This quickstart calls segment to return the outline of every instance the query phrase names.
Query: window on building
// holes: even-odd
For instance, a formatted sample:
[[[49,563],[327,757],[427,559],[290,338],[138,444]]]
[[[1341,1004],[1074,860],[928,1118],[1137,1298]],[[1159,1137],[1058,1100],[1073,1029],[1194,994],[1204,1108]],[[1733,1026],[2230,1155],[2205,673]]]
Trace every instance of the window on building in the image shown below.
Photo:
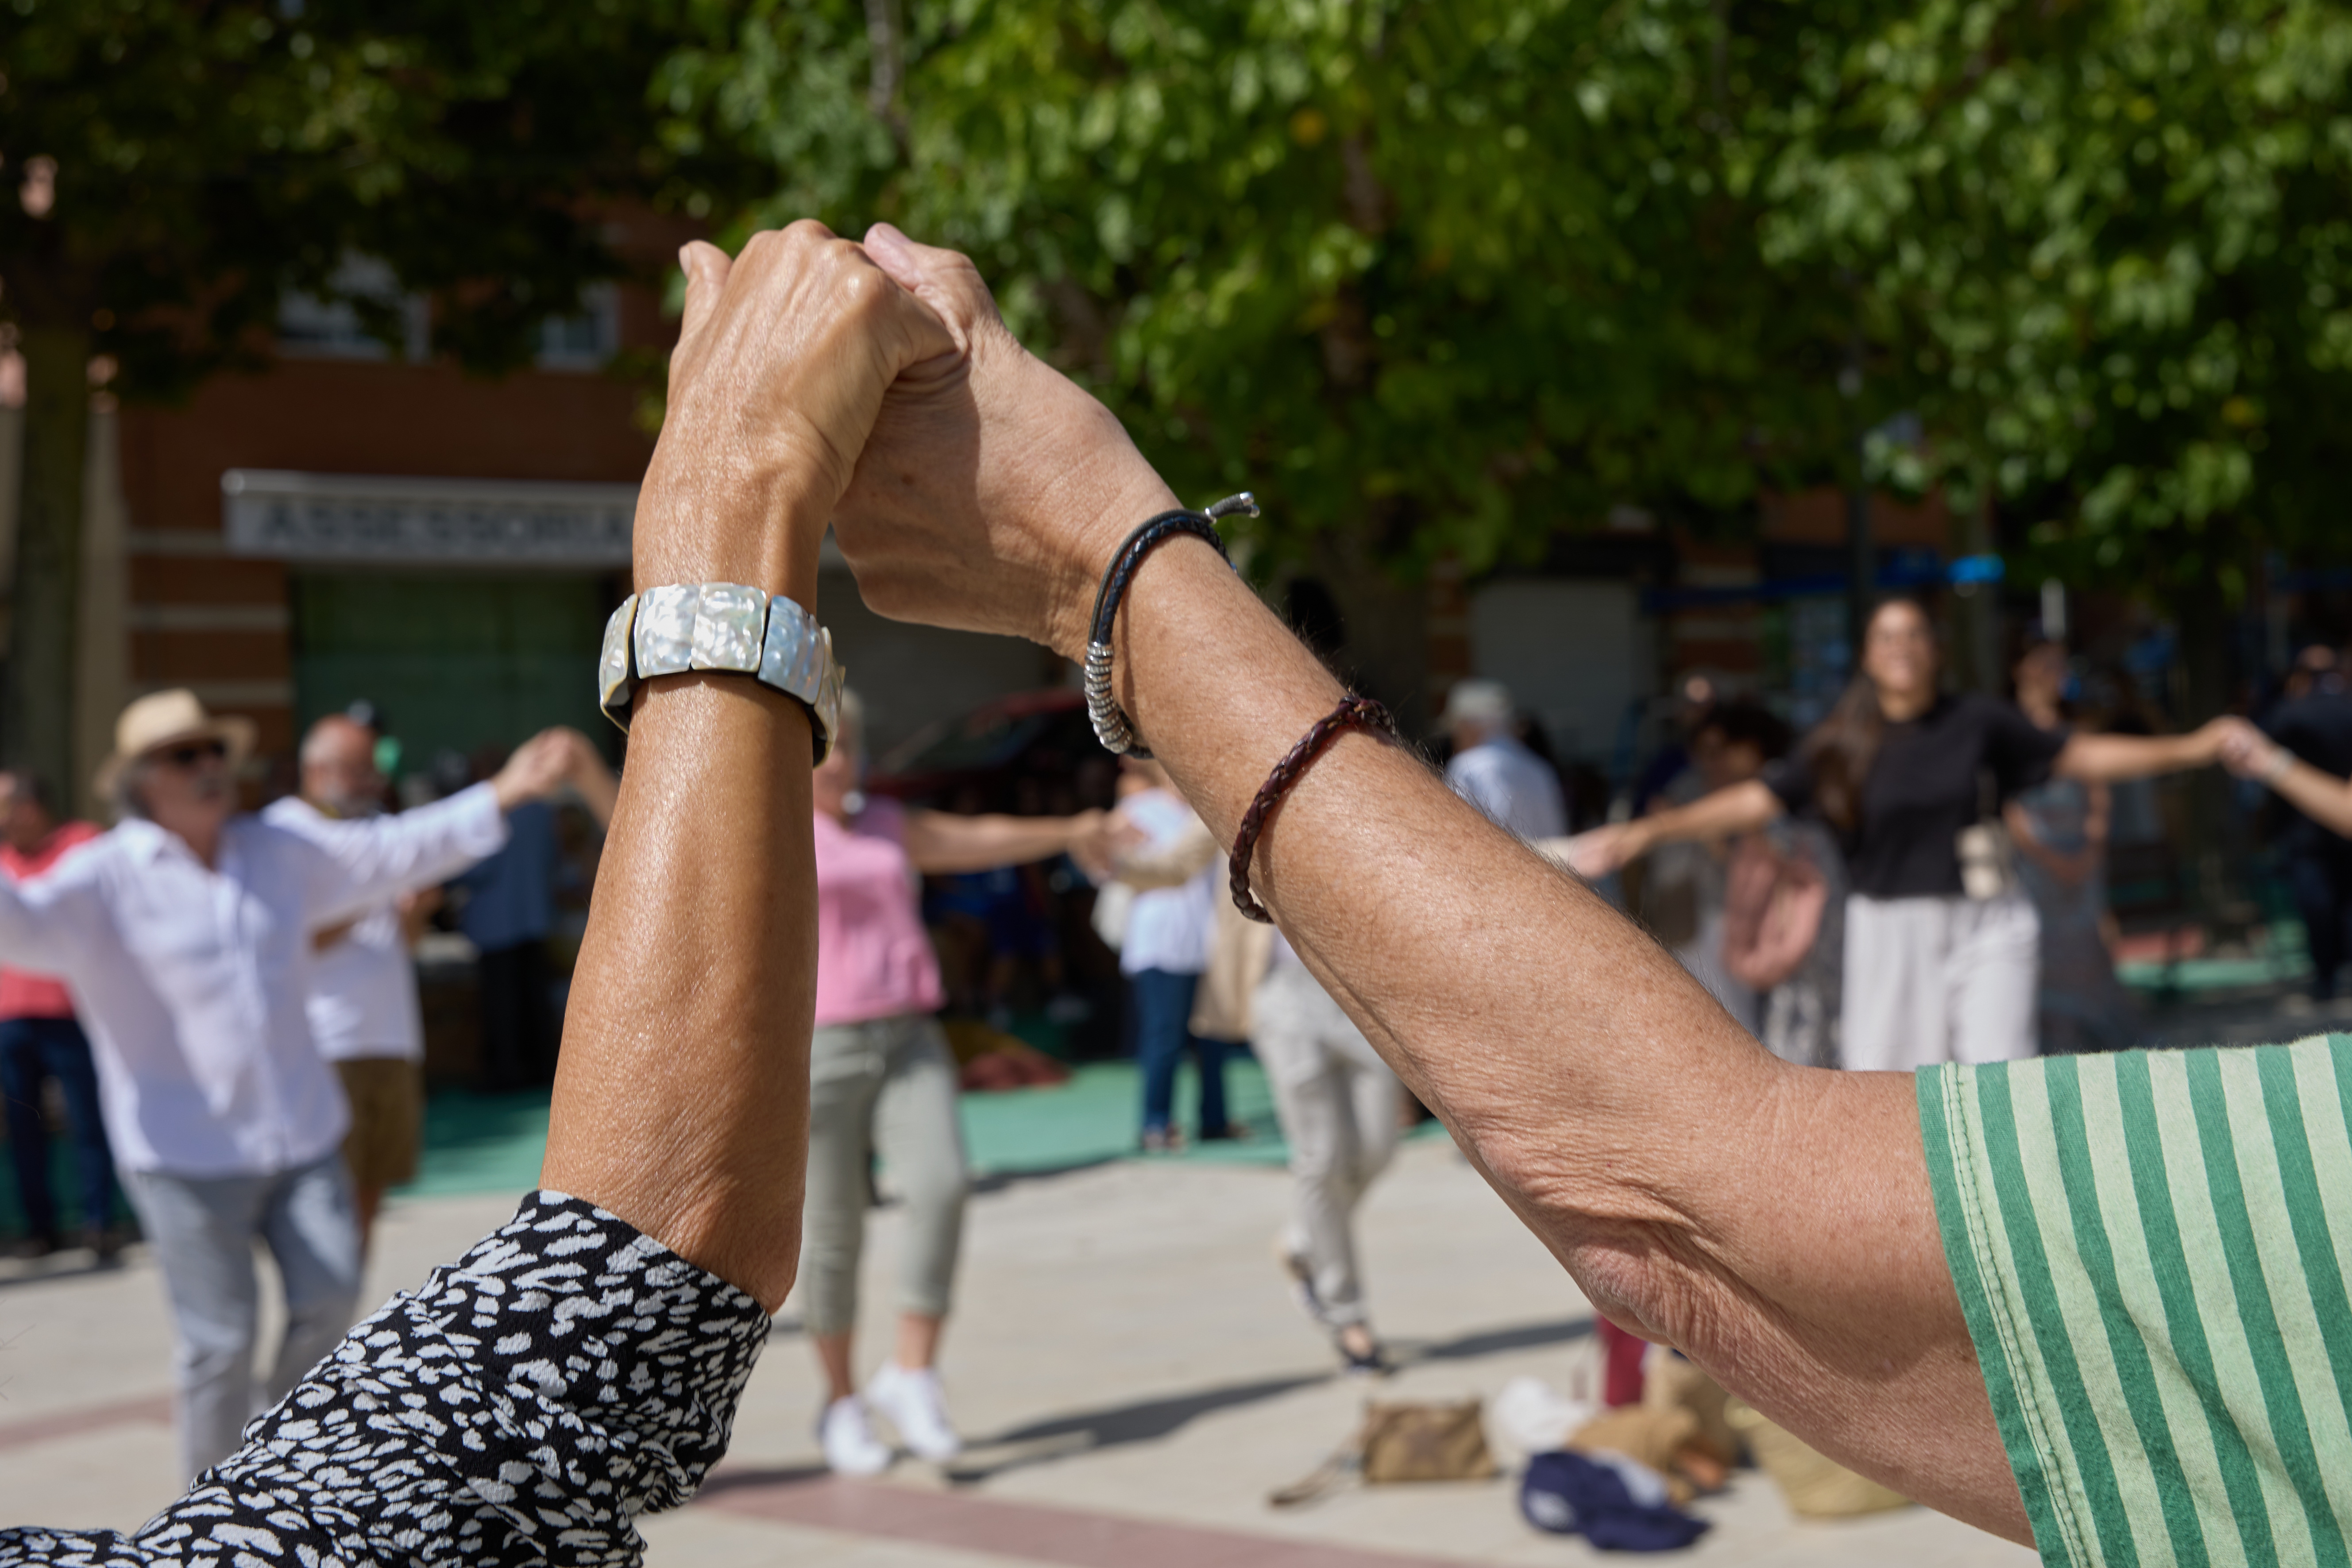
[[[404,359],[421,363],[430,354],[430,317],[428,301],[422,295],[403,293],[389,264],[376,258],[347,255],[331,274],[325,296],[289,291],[280,301],[277,337],[281,353],[309,356],[373,360],[389,359],[395,346]],[[367,330],[357,300],[373,301],[397,309],[400,342],[392,346]]]
[[[608,282],[586,286],[581,292],[582,310],[576,314],[548,319],[541,323],[539,362],[545,369],[600,370],[619,348],[619,303],[617,288]]]

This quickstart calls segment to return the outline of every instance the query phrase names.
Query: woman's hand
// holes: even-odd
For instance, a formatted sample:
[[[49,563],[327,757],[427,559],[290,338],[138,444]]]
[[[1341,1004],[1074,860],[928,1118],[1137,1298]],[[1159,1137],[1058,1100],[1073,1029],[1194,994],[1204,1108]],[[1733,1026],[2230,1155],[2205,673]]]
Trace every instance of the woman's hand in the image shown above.
[[[2293,755],[2244,720],[2215,721],[2214,725],[2228,724],[2232,726],[2220,737],[2217,747],[2218,760],[2236,777],[2270,784],[2292,764]]]
[[[1638,821],[1603,825],[1565,839],[1559,858],[1575,875],[1591,881],[1618,870],[1647,851]]]
[[[823,531],[858,461],[886,390],[903,377],[911,392],[942,379],[961,383],[962,354],[936,315],[875,266],[859,247],[806,221],[752,237],[737,258],[698,240],[679,253],[688,282],[680,340],[671,360],[667,416],[636,512],[634,553],[637,586],[719,580],[742,583],[810,600]]]
[[[2233,715],[2223,715],[2209,721],[2191,733],[2191,739],[2201,753],[2204,763],[2224,763],[2233,751],[2244,748],[2253,742],[2268,742],[2258,729],[2244,718]]]
[[[960,353],[954,362],[920,367],[890,386],[835,520],[836,540],[869,606],[893,618],[1023,637],[1080,658],[1093,595],[1112,552],[1134,525],[1179,503],[1106,407],[1014,341],[971,261],[955,252],[916,244],[885,224],[866,235],[866,253],[943,321]]]

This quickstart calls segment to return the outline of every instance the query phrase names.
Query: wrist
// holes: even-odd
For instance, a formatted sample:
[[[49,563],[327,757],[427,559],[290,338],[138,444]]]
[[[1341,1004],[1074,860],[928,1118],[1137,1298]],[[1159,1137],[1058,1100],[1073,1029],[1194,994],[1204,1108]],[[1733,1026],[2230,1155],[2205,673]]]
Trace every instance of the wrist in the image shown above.
[[[675,584],[736,583],[790,597],[814,609],[819,551],[834,501],[810,476],[780,471],[743,476],[721,463],[687,460],[658,447],[641,492],[633,531],[634,584],[637,591]]]
[[[1048,646],[1076,662],[1084,662],[1094,598],[1121,544],[1135,528],[1158,513],[1178,509],[1182,504],[1150,466],[1129,448],[1127,460],[1114,465],[1094,483],[1072,490],[1056,503],[1051,534],[1073,541],[1066,564],[1052,584],[1045,637]]]

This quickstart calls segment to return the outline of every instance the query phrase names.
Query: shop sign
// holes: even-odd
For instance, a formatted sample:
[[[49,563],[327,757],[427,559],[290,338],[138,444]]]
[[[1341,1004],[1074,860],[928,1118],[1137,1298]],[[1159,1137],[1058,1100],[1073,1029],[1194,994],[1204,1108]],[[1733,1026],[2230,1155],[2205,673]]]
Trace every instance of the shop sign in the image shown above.
[[[637,486],[376,477],[231,468],[222,478],[226,546],[230,553],[298,561],[347,561],[626,567]]]

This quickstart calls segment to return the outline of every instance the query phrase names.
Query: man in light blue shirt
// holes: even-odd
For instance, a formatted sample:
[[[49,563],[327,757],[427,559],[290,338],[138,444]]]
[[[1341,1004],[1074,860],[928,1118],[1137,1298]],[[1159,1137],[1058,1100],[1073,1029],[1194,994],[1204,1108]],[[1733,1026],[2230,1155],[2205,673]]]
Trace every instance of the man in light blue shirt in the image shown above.
[[[1499,826],[1527,841],[1559,837],[1568,831],[1559,778],[1552,769],[1511,733],[1512,704],[1508,690],[1496,681],[1469,679],[1453,687],[1443,717],[1452,734],[1455,752],[1445,771],[1448,784]]]

